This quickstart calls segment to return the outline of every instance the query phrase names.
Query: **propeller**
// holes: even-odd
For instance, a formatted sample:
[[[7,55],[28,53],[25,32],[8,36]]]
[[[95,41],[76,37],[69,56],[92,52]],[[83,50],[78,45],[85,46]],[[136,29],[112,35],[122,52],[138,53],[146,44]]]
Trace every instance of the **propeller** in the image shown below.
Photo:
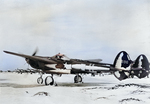
[[[37,54],[38,50],[38,48],[36,48],[35,52],[31,55],[34,56]],[[29,66],[29,59],[27,58],[25,58],[26,61]]]
[[[38,51],[38,49],[37,47],[35,51],[32,55],[33,56],[35,56]]]

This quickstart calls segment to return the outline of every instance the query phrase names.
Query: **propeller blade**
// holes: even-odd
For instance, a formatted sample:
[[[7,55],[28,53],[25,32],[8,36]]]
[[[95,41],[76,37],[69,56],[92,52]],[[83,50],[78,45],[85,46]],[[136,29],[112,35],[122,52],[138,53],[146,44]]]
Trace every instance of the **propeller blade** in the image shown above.
[[[33,56],[35,56],[38,51],[38,49],[37,47],[35,51],[32,55]]]

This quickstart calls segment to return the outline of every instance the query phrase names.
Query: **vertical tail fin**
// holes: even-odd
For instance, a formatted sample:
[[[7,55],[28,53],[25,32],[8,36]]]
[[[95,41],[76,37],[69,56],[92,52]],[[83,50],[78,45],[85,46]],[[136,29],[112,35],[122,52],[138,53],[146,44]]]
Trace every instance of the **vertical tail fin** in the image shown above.
[[[144,68],[145,70],[149,70],[149,63],[147,57],[144,55],[142,54],[138,56],[133,65],[133,68]]]
[[[130,68],[132,62],[127,52],[123,51],[122,51],[119,53],[118,54],[115,59],[113,65],[116,69],[121,70],[126,70]]]
[[[129,77],[129,72],[128,72],[131,68],[132,61],[131,60],[127,52],[123,51],[122,51],[119,53],[118,54],[115,59],[113,65],[113,67],[117,70],[119,71],[114,72],[114,75],[117,79],[122,80],[123,80]]]
[[[146,56],[142,54],[138,56],[134,63],[132,67],[134,68],[131,70],[131,75],[133,76],[134,75],[138,77],[139,78],[143,78],[147,76],[148,76],[150,68],[149,67],[149,62]]]

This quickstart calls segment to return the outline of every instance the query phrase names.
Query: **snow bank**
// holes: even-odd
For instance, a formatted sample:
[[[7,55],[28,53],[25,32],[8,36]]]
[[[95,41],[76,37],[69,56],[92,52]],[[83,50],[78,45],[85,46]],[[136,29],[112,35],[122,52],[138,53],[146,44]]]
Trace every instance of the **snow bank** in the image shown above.
[[[149,104],[150,102],[150,80],[149,78],[139,79],[128,79],[124,81],[119,81],[112,75],[108,75],[100,77],[98,76],[94,77],[88,76],[90,75],[84,76],[84,83],[82,84],[74,84],[73,81],[74,75],[65,75],[61,77],[55,77],[55,78],[57,82],[58,86],[52,86],[38,85],[36,81],[39,76],[38,74],[28,74],[6,73],[0,73],[0,104],[43,104],[78,104],[100,104],[98,103],[105,104],[136,104],[142,104],[140,103]]]

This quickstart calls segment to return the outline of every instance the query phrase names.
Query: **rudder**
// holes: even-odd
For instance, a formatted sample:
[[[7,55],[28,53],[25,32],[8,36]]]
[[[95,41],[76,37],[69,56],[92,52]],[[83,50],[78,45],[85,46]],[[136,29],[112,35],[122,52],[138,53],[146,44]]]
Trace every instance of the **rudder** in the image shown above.
[[[117,79],[122,80],[123,80],[129,77],[129,71],[131,68],[132,61],[131,60],[127,52],[123,51],[119,52],[114,61],[113,66],[115,70],[118,70],[114,72],[114,75]]]

